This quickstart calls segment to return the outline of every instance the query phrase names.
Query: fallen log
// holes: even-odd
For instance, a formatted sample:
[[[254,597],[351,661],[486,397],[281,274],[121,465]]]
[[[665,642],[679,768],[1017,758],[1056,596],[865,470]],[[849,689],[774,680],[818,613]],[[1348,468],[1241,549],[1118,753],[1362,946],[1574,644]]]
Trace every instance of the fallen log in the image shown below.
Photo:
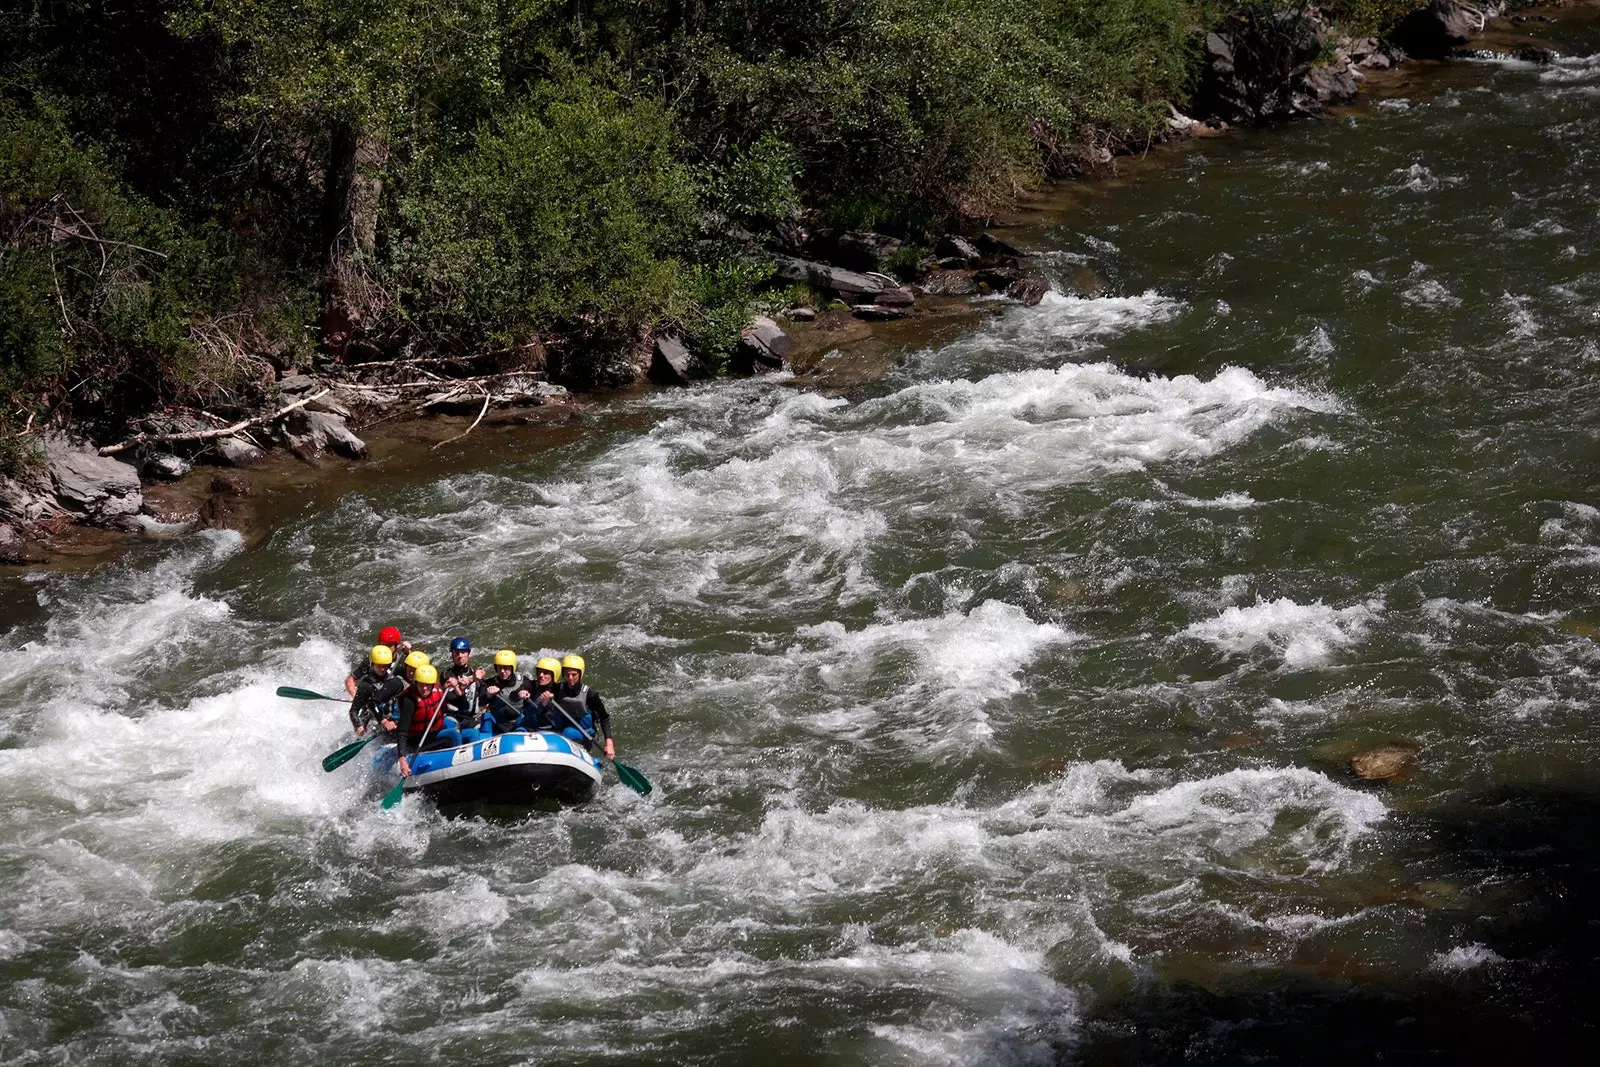
[[[207,440],[234,435],[250,427],[273,421],[328,394],[332,389],[327,387],[314,395],[295,401],[272,413],[251,418],[230,425],[204,431],[190,431],[172,434],[137,434],[117,444],[103,447],[98,450],[99,455],[113,455],[141,445],[185,441]]]

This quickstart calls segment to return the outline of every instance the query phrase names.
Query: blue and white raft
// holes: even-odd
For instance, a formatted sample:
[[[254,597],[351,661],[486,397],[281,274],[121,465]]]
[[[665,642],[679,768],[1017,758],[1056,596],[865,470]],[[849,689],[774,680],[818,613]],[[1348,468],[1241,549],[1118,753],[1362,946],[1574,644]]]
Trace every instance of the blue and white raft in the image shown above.
[[[553,731],[512,732],[448,749],[426,751],[410,758],[412,773],[405,781],[405,793],[420,793],[444,804],[480,802],[501,805],[527,804],[548,798],[568,804],[588,800],[603,780],[603,764],[578,744]],[[393,776],[394,751],[391,747],[379,756],[381,770]]]

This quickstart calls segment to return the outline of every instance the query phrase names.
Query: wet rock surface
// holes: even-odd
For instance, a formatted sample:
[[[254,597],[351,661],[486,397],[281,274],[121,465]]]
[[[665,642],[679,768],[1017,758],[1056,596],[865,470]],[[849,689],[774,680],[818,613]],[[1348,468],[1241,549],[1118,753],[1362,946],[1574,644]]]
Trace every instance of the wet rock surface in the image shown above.
[[[1350,765],[1355,775],[1361,779],[1383,781],[1405,781],[1415,772],[1417,746],[1409,744],[1388,744],[1369,749],[1351,758]]]
[[[41,441],[44,461],[57,498],[65,510],[93,525],[120,525],[121,520],[138,512],[142,505],[142,489],[137,470],[129,464],[112,457],[99,456],[88,443],[48,434]]]

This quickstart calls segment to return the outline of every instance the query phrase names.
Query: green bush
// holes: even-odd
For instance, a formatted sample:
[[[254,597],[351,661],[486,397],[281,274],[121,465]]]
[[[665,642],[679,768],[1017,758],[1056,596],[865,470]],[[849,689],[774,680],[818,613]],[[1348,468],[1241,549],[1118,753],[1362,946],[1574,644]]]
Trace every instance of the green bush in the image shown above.
[[[247,352],[275,342],[293,345],[305,309],[297,295],[304,283],[210,225],[191,223],[120,189],[106,157],[94,147],[80,145],[68,131],[61,110],[45,102],[32,108],[0,98],[0,378],[14,399],[3,415],[10,427],[63,405],[92,420],[110,424],[153,403],[239,403],[262,385],[263,364]]]
[[[678,160],[681,142],[666,109],[650,99],[631,100],[591,75],[569,68],[481,127],[461,152],[437,154],[422,163],[416,180],[399,202],[399,235],[388,270],[411,316],[427,337],[442,344],[511,346],[544,331],[558,330],[614,340],[642,325],[683,312],[689,286],[676,252],[687,242],[695,215],[696,189],[691,170]]]

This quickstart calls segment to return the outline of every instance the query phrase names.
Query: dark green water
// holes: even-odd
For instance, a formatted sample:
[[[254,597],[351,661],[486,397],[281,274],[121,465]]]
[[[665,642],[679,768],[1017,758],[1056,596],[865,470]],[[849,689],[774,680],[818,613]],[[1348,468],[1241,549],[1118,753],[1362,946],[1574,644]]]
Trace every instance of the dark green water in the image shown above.
[[[374,467],[370,487],[292,518],[260,549],[219,534],[145,547],[102,571],[23,582],[0,664],[0,1063],[1008,1063],[1395,1059],[1458,1063],[1515,1050],[1567,1062],[1591,1047],[1596,968],[1600,514],[1594,492],[1600,351],[1600,59],[1570,58],[1551,68],[1473,62],[1417,73],[1391,95],[1331,120],[1199,144],[1027,237],[1062,275],[1089,267],[1112,295],[1015,308],[953,340],[905,352],[887,378],[835,398],[771,381],[698,388],[609,405],[570,443],[521,455],[514,433],[489,438],[492,464],[425,477]],[[433,651],[461,632],[485,648],[583,652],[617,719],[621,754],[658,783],[650,799],[613,787],[584,809],[451,819],[414,800],[385,813],[355,765],[325,776],[316,760],[343,740],[338,706],[275,699],[280,683],[336,692],[351,654],[391,620]],[[1403,784],[1360,783],[1347,759],[1388,741],[1416,746],[1416,772]],[[1555,31],[1576,58],[1600,53],[1592,8]]]

